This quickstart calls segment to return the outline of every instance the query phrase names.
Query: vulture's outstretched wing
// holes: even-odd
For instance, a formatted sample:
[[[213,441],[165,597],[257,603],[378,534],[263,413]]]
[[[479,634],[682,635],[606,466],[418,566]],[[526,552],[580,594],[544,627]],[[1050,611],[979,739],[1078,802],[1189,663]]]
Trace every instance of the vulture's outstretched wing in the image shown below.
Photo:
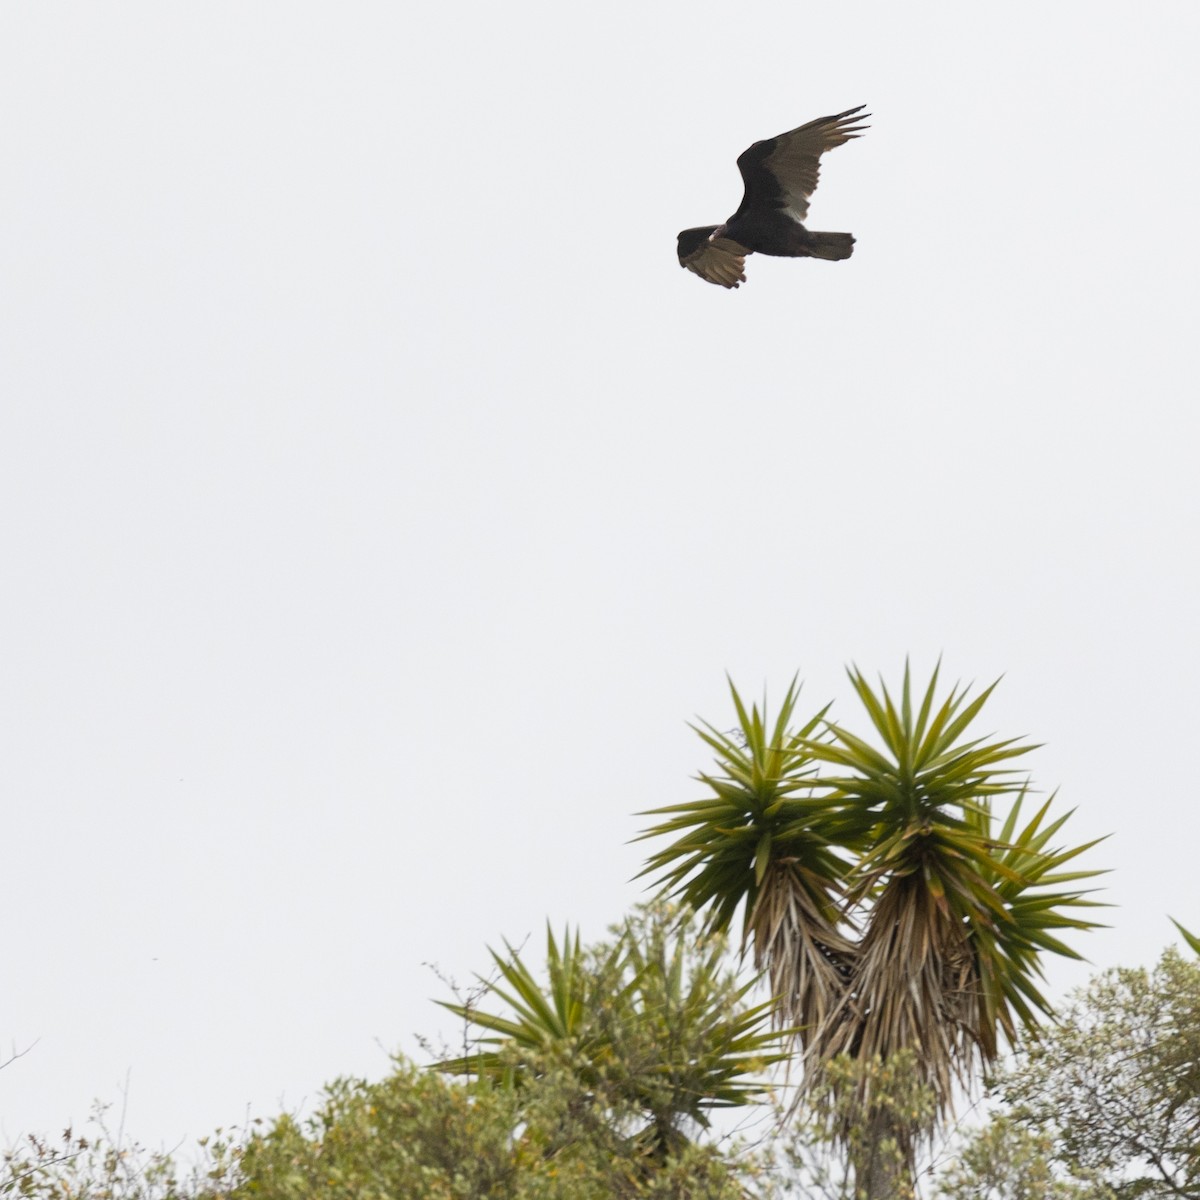
[[[680,257],[681,264],[707,281],[728,288],[736,288],[745,281],[744,266],[745,257],[749,252],[745,247],[728,238],[706,238],[694,251]]]
[[[744,152],[737,160],[745,185],[745,192],[737,216],[762,206],[773,210],[784,209],[796,222],[803,222],[807,215],[809,198],[818,186],[820,155],[861,134],[868,127],[860,123],[871,114],[862,113],[865,104],[842,113],[817,119],[777,137],[757,142]]]

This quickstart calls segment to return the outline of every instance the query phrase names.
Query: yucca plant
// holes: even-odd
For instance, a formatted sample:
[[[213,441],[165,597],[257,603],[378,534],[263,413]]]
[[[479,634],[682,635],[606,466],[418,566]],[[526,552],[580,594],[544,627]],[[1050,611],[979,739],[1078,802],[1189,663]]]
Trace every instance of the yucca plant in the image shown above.
[[[482,1076],[519,1089],[529,1077],[552,1071],[571,1075],[586,1100],[622,1120],[632,1115],[635,1126],[628,1132],[650,1161],[661,1162],[684,1146],[690,1124],[707,1128],[710,1111],[755,1103],[764,1093],[764,1070],[785,1058],[781,1034],[770,1027],[772,1005],[745,1002],[756,981],[739,982],[725,964],[723,939],[701,935],[690,912],[658,905],[638,912],[615,930],[613,940],[581,949],[579,935],[564,934],[561,944],[548,929],[545,967],[541,980],[510,946],[505,954],[493,952],[494,976],[483,980],[486,998],[501,1001],[506,1011],[493,1013],[472,1005],[445,1002],[443,1006],[482,1031],[475,1052],[434,1063],[434,1069],[454,1074]]]
[[[449,1074],[474,1075],[512,1084],[537,1055],[569,1048],[583,1066],[585,1085],[595,1087],[606,1049],[590,1008],[600,990],[614,991],[614,1002],[621,1003],[618,986],[623,946],[614,945],[602,961],[590,961],[580,946],[579,934],[565,929],[561,945],[547,923],[545,979],[542,983],[507,941],[503,954],[489,948],[494,967],[491,977],[478,976],[483,992],[506,1003],[508,1015],[484,1012],[475,1005],[437,1001],[468,1024],[490,1032],[475,1039],[475,1052],[436,1063],[434,1067]],[[620,986],[628,990],[627,980]]]
[[[726,928],[740,907],[744,912],[743,940],[768,967],[782,1021],[795,1026],[807,1085],[825,1084],[827,1066],[837,1057],[886,1062],[901,1052],[911,1053],[943,1116],[960,1084],[1051,1011],[1037,984],[1045,951],[1075,957],[1056,931],[1094,927],[1078,910],[1091,902],[1074,885],[1098,872],[1061,870],[1093,843],[1063,850],[1050,844],[1067,817],[1048,821],[1049,800],[1023,827],[1019,819],[1028,781],[1012,764],[1035,747],[1016,740],[988,740],[970,732],[993,688],[973,698],[959,686],[939,697],[937,670],[917,695],[907,667],[897,699],[882,683],[876,691],[856,668],[849,680],[873,727],[867,738],[825,718],[825,711],[794,730],[795,685],[789,690],[775,722],[744,706],[734,690],[741,735],[715,735],[707,724],[698,732],[717,753],[718,770],[700,777],[711,793],[699,801],[652,810],[661,820],[642,836],[670,836],[673,841],[647,861],[663,889],[702,908],[711,927]],[[879,1110],[877,1136],[895,1140],[911,1170],[913,1151],[930,1122],[896,1126],[895,1115]],[[865,1175],[858,1184],[866,1196],[891,1195],[899,1181]],[[997,829],[992,807],[1012,797],[1010,809]],[[865,1084],[857,1103],[870,1116],[871,1098]]]

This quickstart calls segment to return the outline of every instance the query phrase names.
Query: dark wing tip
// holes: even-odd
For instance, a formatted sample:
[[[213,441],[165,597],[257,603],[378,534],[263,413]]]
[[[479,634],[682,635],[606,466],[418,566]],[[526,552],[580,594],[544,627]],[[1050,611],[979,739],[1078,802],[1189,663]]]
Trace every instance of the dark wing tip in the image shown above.
[[[831,124],[837,126],[839,135],[847,138],[860,136],[869,126],[861,123],[871,118],[872,114],[863,111],[867,105],[863,104],[823,119],[821,124]]]

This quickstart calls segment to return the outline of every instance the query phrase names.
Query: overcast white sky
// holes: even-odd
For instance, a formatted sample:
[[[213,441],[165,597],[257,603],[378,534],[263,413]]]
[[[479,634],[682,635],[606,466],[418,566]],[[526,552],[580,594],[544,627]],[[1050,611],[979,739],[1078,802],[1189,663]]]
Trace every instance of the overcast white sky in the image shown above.
[[[1091,863],[1110,867],[1111,930],[1085,940],[1095,966],[1151,960],[1172,935],[1165,913],[1200,926],[1194,751],[1200,717],[1196,442],[1200,5],[1181,3],[564,4],[10,3],[0,6],[0,620],[0,782],[4,787],[0,1044],[34,1049],[0,1074],[0,1136],[58,1128],[129,1084],[126,1129],[154,1145],[307,1102],[337,1073],[383,1074],[388,1050],[450,1029],[428,961],[463,979],[486,964],[485,945],[570,919],[595,936],[640,896],[637,810],[690,798],[708,757],[685,720],[728,721],[724,672],[753,694],[803,672],[808,700],[851,713],[844,663],[896,679],[905,661],[983,683],[1005,673],[985,728],[1046,743],[1030,764],[1041,787],[1060,787],[1077,839],[1113,832]],[[727,294],[678,268],[675,232],[728,217],[741,196],[735,157],[753,141],[862,102],[874,112],[870,133],[828,156],[809,224],[858,236],[849,263],[749,259],[747,285]],[[1087,972],[1051,966],[1056,995]]]

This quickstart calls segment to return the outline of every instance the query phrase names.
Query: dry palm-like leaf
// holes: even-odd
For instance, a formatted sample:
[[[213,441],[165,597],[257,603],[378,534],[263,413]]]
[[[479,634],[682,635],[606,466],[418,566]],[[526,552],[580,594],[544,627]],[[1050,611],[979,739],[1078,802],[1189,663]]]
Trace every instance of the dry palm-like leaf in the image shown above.
[[[969,936],[963,924],[941,909],[917,875],[901,875],[889,881],[872,906],[860,948],[855,983],[821,1030],[809,1058],[808,1081],[817,1081],[824,1063],[842,1054],[861,1060],[887,1060],[903,1050],[913,1050],[921,1077],[943,1104],[949,1101],[965,1050],[972,1044],[961,1017],[974,997]]]
[[[768,966],[779,1027],[791,1027],[804,1045],[837,1003],[854,968],[855,945],[839,930],[841,892],[848,865],[844,851],[858,848],[864,830],[855,809],[814,793],[815,761],[810,748],[826,709],[798,729],[791,728],[799,693],[793,680],[773,722],[768,719],[766,705],[747,708],[731,682],[730,687],[738,719],[737,733],[722,733],[706,723],[694,728],[717,755],[717,769],[698,777],[711,794],[699,800],[652,810],[647,814],[664,818],[641,836],[675,835],[675,841],[651,856],[642,874],[656,873],[663,889],[705,916],[711,929],[726,930],[741,907],[743,949],[752,944],[756,965]]]
[[[795,1028],[800,1045],[808,1047],[815,1031],[825,1029],[855,977],[859,947],[829,918],[827,910],[814,903],[811,885],[805,886],[799,865],[784,858],[769,865],[748,918],[747,928],[757,970],[766,970],[772,994],[776,998],[775,1013],[777,1025]]]

